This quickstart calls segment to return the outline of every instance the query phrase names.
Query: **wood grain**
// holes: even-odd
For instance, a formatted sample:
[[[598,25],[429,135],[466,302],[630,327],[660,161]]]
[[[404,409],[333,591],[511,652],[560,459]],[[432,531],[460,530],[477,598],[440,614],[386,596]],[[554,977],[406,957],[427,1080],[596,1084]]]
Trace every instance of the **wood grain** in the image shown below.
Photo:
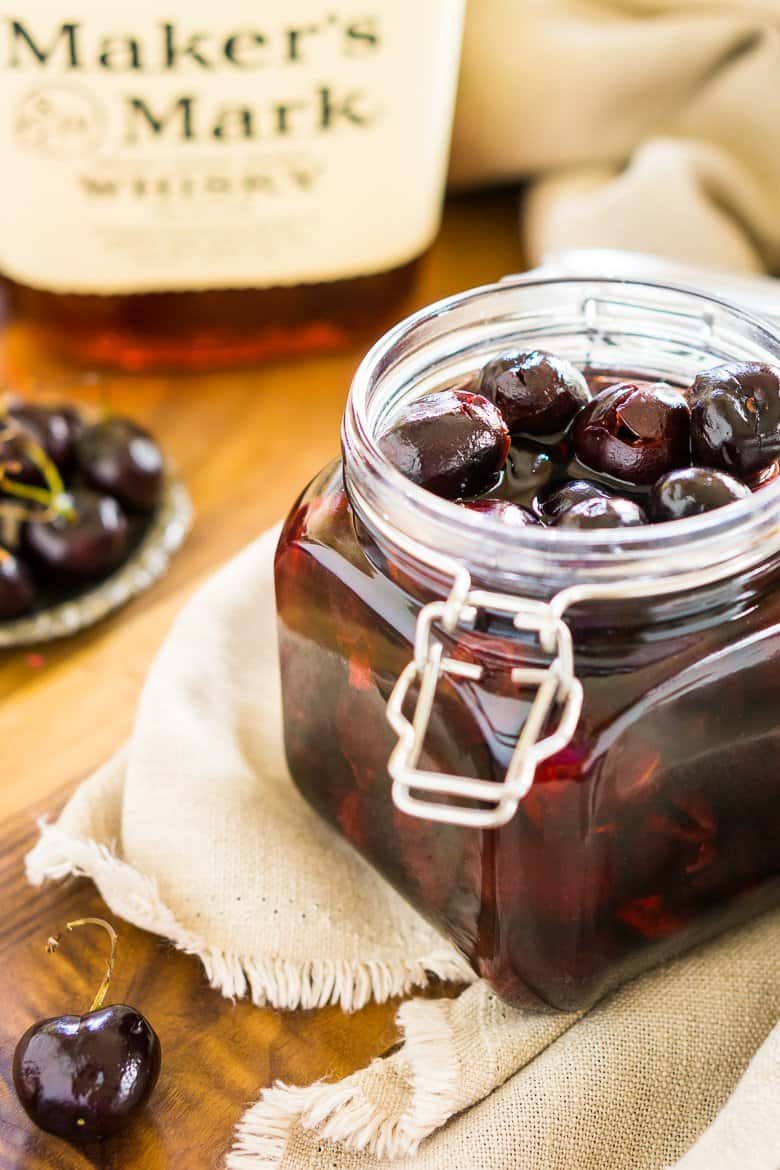
[[[102,975],[105,946],[101,933],[84,930],[68,935],[56,957],[45,954],[45,939],[71,917],[86,915],[111,916],[89,882],[71,879],[58,888],[36,891],[26,885],[20,860],[34,840],[34,822],[21,813],[5,822],[0,840],[0,881],[4,899],[0,932],[2,1015],[0,1026],[0,1170],[86,1170],[87,1166],[110,1170],[203,1170],[221,1165],[237,1120],[262,1087],[278,1079],[304,1084],[319,1078],[340,1078],[395,1043],[394,1004],[372,1005],[349,1017],[333,1007],[314,1012],[283,1013],[230,1002],[208,988],[199,961],[176,952],[162,940],[121,923],[118,969],[109,999],[135,1005],[147,1015],[160,1035],[164,1057],[161,1079],[145,1115],[125,1133],[106,1143],[79,1150],[34,1129],[14,1097],[10,1071],[15,1042],[33,1020],[68,1012],[84,1012]]]
[[[51,960],[42,953],[46,936],[69,916],[99,913],[104,908],[89,884],[72,881],[59,888],[31,891],[24,882],[22,859],[33,840],[35,814],[55,809],[68,789],[108,756],[126,737],[145,672],[177,609],[205,575],[284,513],[309,478],[338,451],[338,426],[351,375],[370,338],[364,338],[351,351],[245,371],[194,377],[111,377],[107,390],[115,410],[130,412],[153,429],[179,466],[192,491],[196,510],[196,529],[163,581],[117,616],[71,640],[33,652],[0,655],[0,969],[0,1170],[98,1167],[107,1170],[197,1170],[221,1164],[233,1126],[244,1106],[277,1077],[305,1084],[319,1076],[339,1077],[393,1043],[393,1005],[372,1006],[349,1018],[334,1008],[315,1013],[278,1013],[230,1003],[208,989],[197,961],[175,953],[159,939],[123,926],[122,957],[115,993],[145,1011],[159,1030],[165,1051],[165,1076],[147,1119],[125,1138],[81,1153],[36,1132],[17,1106],[9,1077],[14,1042],[33,1019],[80,1008],[100,973],[100,950],[85,932],[68,938],[72,948]],[[499,193],[450,201],[441,236],[425,260],[407,310],[458,290],[497,278],[520,267],[514,195]],[[12,327],[2,343],[0,373],[13,385],[67,378],[67,373],[43,357],[30,334]]]

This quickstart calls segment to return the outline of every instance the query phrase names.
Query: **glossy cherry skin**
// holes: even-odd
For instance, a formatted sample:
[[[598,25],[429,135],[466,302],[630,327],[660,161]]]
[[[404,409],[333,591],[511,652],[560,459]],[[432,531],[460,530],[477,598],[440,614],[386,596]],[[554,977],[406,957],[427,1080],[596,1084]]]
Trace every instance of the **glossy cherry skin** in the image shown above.
[[[565,512],[576,505],[585,501],[598,498],[607,498],[610,493],[598,484],[588,480],[570,480],[545,496],[537,497],[534,501],[534,510],[542,517],[547,520],[554,521]]]
[[[755,476],[780,458],[780,368],[751,362],[725,364],[697,375],[691,390],[692,402],[691,434],[694,463],[720,469],[744,479]]]
[[[462,505],[469,510],[500,521],[510,527],[521,528],[538,525],[539,521],[530,509],[504,499],[486,498],[480,500],[468,501]]]
[[[43,486],[45,481],[39,469],[30,457],[25,447],[23,437],[16,435],[11,436],[0,440],[0,466],[9,479],[19,483],[36,486]],[[0,432],[2,432],[2,420],[0,420]]]
[[[114,496],[126,508],[143,512],[151,512],[159,501],[163,487],[164,462],[161,450],[147,430],[130,420],[119,417],[112,417],[83,430],[77,444],[77,456],[79,465],[90,485],[98,491]]]
[[[21,559],[11,553],[0,549],[0,620],[10,620],[27,614],[33,609],[36,601],[36,588],[30,571]]]
[[[491,361],[483,368],[480,382],[480,392],[497,406],[512,434],[552,436],[565,431],[579,410],[591,400],[591,392],[583,375],[570,363],[546,352],[533,350],[525,352],[510,352],[501,355]]]
[[[77,411],[67,406],[45,407],[23,404],[10,406],[8,413],[9,419],[21,425],[61,471],[67,470],[73,463],[75,444],[82,427],[82,423]]]
[[[23,429],[30,440],[39,446],[61,471],[67,471],[73,463],[75,439],[81,426],[77,413],[68,407],[48,408],[20,404],[10,406],[7,412],[7,421]],[[40,470],[26,450],[22,436],[13,436],[0,443],[0,461],[16,465],[8,471],[9,478],[30,485],[43,485],[45,481]],[[4,422],[0,418],[0,432]]]
[[[625,382],[605,388],[579,414],[574,427],[574,448],[580,462],[591,469],[635,485],[650,485],[668,471],[690,464],[690,410],[683,395],[664,383]]]
[[[42,1129],[68,1140],[84,1142],[107,1137],[120,1130],[147,1101],[159,1076],[161,1057],[160,1041],[142,1013],[126,1005],[112,1005],[83,1016],[63,1016],[36,1023],[21,1037],[14,1054],[13,1077],[18,1098],[31,1119]]]
[[[379,447],[390,462],[409,479],[439,496],[452,499],[477,495],[490,489],[506,460],[510,444],[509,432],[497,408],[483,396],[464,390],[447,389],[426,395],[407,406],[394,424],[379,440]]]
[[[115,499],[81,488],[68,494],[76,514],[74,519],[62,515],[46,522],[31,522],[26,525],[25,543],[37,566],[54,576],[75,580],[100,576],[112,569],[126,557],[129,547],[130,533],[127,518]]]
[[[648,504],[648,510],[652,520],[659,522],[669,521],[705,513],[751,495],[751,491],[745,484],[722,472],[706,468],[693,467],[674,471],[661,478],[653,487]]]
[[[634,501],[619,497],[602,497],[581,501],[560,514],[555,523],[556,527],[588,530],[633,527],[647,524],[648,518],[642,507]]]

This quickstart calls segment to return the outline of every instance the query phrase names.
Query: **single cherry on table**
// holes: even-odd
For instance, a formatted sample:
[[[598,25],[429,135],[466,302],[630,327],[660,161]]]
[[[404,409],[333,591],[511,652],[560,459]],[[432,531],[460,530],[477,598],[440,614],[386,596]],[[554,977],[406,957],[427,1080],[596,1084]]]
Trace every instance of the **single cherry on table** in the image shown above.
[[[20,1039],[14,1053],[13,1078],[18,1099],[29,1116],[41,1129],[71,1141],[86,1142],[106,1138],[122,1129],[145,1105],[158,1079],[161,1065],[160,1039],[146,1018],[134,1008],[121,1003],[103,1007],[114,969],[118,938],[112,926],[100,918],[83,918],[65,924],[68,931],[90,924],[105,929],[111,941],[111,950],[103,980],[86,1014],[59,1016],[34,1023]],[[48,940],[47,949],[51,954],[59,947],[60,935]]]

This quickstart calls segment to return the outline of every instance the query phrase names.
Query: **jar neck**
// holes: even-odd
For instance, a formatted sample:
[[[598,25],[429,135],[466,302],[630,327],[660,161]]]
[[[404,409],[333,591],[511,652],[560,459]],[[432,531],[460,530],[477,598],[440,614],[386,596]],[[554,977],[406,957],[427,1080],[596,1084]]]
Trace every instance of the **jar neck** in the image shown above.
[[[727,596],[733,583],[762,577],[762,566],[771,566],[780,552],[780,478],[745,500],[700,516],[642,528],[591,532],[533,527],[509,531],[500,522],[437,497],[404,478],[383,456],[376,441],[402,403],[472,373],[503,347],[544,346],[585,366],[627,369],[686,385],[700,369],[730,359],[780,362],[780,342],[764,324],[735,308],[694,292],[644,282],[576,279],[542,281],[519,278],[459,295],[416,314],[385,335],[369,353],[353,379],[342,431],[345,484],[355,511],[383,554],[411,570],[437,594],[446,595],[455,575],[463,569],[480,588],[547,601],[564,591],[588,591],[604,600],[622,600],[636,590],[667,608],[674,597],[700,605],[717,594]]]

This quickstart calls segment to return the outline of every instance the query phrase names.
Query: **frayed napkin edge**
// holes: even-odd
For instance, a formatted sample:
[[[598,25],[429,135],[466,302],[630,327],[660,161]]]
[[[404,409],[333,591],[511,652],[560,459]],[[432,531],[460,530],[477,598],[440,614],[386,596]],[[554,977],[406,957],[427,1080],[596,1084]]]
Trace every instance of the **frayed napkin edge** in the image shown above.
[[[371,1001],[382,1002],[428,986],[431,977],[461,984],[472,982],[477,978],[464,961],[443,948],[415,960],[344,960],[314,959],[303,963],[274,956],[266,958],[226,952],[208,945],[204,939],[183,927],[161,898],[155,881],[119,858],[111,848],[94,840],[76,837],[44,819],[38,822],[40,838],[25,859],[27,879],[34,886],[71,876],[91,878],[111,911],[137,927],[166,938],[177,949],[200,959],[211,987],[231,1000],[249,996],[255,1005],[287,1010],[319,1008],[337,1004],[346,1012],[357,1011]]]
[[[378,1158],[401,1159],[414,1155],[423,1141],[448,1121],[454,1109],[457,1092],[458,1066],[451,1024],[439,1001],[413,1000],[400,1006],[395,1020],[403,1042],[399,1051],[390,1057],[374,1060],[367,1070],[362,1070],[336,1083],[319,1082],[303,1088],[279,1082],[263,1091],[258,1101],[246,1111],[235,1131],[233,1147],[225,1162],[227,1170],[279,1170],[297,1127],[310,1132],[311,1140],[338,1144],[343,1150],[366,1151]],[[399,1115],[388,1115],[364,1093],[363,1082],[366,1073],[390,1061],[394,1064],[397,1074],[408,1084],[409,1104]]]

